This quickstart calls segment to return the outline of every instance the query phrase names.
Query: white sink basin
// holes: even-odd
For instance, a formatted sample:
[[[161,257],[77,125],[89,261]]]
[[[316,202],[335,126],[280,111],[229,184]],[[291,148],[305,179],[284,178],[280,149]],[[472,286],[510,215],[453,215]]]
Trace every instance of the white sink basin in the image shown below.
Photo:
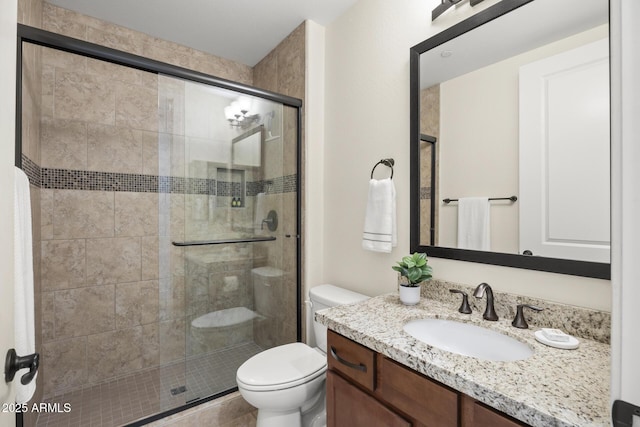
[[[490,361],[513,361],[526,359],[533,355],[533,350],[526,344],[501,333],[485,328],[466,323],[442,319],[428,318],[415,320],[406,323],[403,329],[410,335],[417,339],[437,348],[462,355]]]

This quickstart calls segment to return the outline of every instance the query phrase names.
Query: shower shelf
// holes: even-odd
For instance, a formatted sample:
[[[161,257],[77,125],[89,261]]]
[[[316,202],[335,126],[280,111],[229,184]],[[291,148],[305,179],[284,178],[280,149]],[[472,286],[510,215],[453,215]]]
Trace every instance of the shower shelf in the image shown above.
[[[193,241],[177,242],[173,241],[172,244],[175,246],[192,246],[211,245],[222,244],[243,243],[247,243],[268,241],[272,241],[276,240],[276,237],[270,236],[266,236],[262,237],[253,237],[245,238],[227,239],[213,240]]]

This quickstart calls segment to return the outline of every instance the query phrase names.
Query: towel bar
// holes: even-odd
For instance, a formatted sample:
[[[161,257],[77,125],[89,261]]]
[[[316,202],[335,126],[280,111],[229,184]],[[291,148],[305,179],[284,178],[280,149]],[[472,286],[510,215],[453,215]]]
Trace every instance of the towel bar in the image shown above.
[[[493,198],[488,198],[489,201],[500,200],[509,200],[512,202],[514,202],[518,200],[517,196],[509,196],[511,197]],[[446,205],[447,204],[451,202],[459,201],[459,199],[444,198],[443,201]]]
[[[375,164],[371,172],[371,179],[373,179],[373,175],[375,170],[378,165],[382,164],[390,168],[391,170],[391,175],[390,177],[392,180],[393,176],[393,167],[395,163],[394,159],[392,158],[386,158],[388,159],[383,159],[379,161],[379,162]]]

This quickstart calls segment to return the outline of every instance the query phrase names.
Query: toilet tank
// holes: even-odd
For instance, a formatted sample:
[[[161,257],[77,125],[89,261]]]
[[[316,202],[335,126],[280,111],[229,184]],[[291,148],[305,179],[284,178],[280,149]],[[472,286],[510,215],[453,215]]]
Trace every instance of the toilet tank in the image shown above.
[[[312,287],[309,291],[309,295],[312,306],[311,313],[310,313],[317,345],[325,354],[327,350],[327,338],[326,334],[327,328],[314,320],[316,311],[331,307],[359,302],[368,299],[368,296],[329,284]]]
[[[282,294],[283,278],[284,274],[282,270],[268,266],[251,269],[253,286],[254,310],[260,315],[269,318],[275,318],[280,308],[280,301],[278,296]]]

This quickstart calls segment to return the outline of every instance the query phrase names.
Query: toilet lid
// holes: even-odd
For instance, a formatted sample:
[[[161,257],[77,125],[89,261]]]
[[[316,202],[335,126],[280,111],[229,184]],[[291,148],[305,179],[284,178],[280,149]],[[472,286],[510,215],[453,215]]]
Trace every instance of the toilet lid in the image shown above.
[[[316,350],[303,343],[291,343],[266,350],[252,357],[240,366],[237,371],[237,382],[243,387],[250,390],[272,390],[288,388],[301,384],[325,372],[327,364],[326,357]]]

